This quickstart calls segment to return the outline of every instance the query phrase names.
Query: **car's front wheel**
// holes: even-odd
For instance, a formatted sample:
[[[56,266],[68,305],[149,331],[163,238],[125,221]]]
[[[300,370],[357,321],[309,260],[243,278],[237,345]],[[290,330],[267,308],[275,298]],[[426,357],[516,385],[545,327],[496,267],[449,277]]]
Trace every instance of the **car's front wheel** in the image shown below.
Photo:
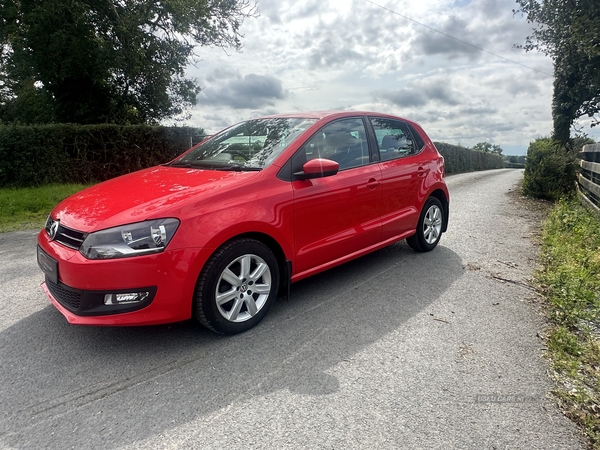
[[[201,324],[218,333],[232,335],[248,330],[263,319],[276,297],[279,285],[279,266],[273,252],[264,244],[254,239],[240,238],[225,244],[214,253],[204,267],[197,282],[194,306],[194,315]]]
[[[426,202],[423,208],[420,216],[415,234],[407,239],[407,242],[414,251],[425,252],[433,250],[438,244],[442,234],[442,230],[444,219],[444,210],[440,200],[434,197],[430,197]]]

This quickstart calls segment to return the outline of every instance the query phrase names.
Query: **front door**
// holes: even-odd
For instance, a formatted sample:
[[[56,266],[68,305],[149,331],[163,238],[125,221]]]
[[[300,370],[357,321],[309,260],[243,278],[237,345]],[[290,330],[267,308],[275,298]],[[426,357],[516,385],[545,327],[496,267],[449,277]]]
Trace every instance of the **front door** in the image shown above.
[[[296,248],[295,274],[311,270],[354,253],[379,242],[381,233],[381,226],[380,222],[382,194],[381,172],[378,163],[371,163],[364,125],[362,118],[350,118],[339,120],[327,125],[320,130],[299,150],[300,160],[305,161],[315,158],[324,158],[336,161],[340,164],[340,171],[335,175],[322,178],[293,181]]]

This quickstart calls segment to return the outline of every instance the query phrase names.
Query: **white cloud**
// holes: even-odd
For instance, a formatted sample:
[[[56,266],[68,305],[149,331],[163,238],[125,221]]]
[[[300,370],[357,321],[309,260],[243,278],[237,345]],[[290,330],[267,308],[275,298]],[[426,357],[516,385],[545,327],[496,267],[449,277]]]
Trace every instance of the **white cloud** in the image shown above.
[[[273,76],[267,75],[250,74],[243,76],[237,73],[217,69],[207,76],[207,81],[211,82],[211,87],[204,89],[199,96],[199,102],[204,105],[214,105],[230,107],[234,109],[254,109],[269,106],[273,106],[277,100],[281,100],[286,98],[287,94],[282,87],[281,81]]]
[[[242,27],[244,49],[241,53],[205,48],[197,49],[202,60],[188,70],[190,76],[198,79],[203,89],[190,123],[212,132],[237,121],[265,114],[306,110],[339,109],[363,109],[387,112],[417,120],[434,140],[471,146],[478,142],[487,141],[524,153],[530,141],[552,131],[550,107],[553,77],[516,64],[521,64],[551,75],[553,63],[546,57],[514,48],[514,44],[523,42],[532,29],[523,17],[512,15],[517,4],[510,0],[466,0],[374,1],[396,13],[374,5],[366,0],[259,0],[260,18],[247,20]],[[434,28],[469,45],[429,29]]]

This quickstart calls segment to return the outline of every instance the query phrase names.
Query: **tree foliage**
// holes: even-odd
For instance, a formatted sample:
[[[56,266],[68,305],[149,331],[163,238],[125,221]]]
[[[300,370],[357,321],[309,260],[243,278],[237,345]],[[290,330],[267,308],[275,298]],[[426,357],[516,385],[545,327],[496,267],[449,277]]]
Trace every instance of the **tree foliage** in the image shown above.
[[[502,155],[503,150],[500,146],[496,144],[492,144],[488,142],[480,142],[473,146],[472,150],[477,151],[479,151],[489,153],[493,153],[498,155]]]
[[[527,51],[537,50],[551,57],[554,63],[554,87],[552,107],[553,123],[553,137],[564,145],[568,144],[571,127],[576,119],[586,115],[593,118],[592,126],[600,123],[594,116],[600,111],[600,2],[596,0],[516,0],[520,7],[519,12],[526,14],[529,22],[538,24],[522,47]]]
[[[185,69],[193,56],[195,45],[241,48],[239,27],[245,18],[254,15],[256,9],[244,0],[0,0],[0,119],[4,122],[37,123],[51,122],[90,123],[155,123],[164,118],[177,116],[194,104],[200,89],[194,80],[186,78]]]

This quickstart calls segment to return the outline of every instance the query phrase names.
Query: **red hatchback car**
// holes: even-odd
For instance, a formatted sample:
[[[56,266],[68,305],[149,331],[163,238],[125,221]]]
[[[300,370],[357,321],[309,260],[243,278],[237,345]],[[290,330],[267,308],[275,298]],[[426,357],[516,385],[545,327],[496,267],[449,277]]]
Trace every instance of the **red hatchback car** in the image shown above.
[[[444,180],[444,160],[421,127],[408,119],[370,112],[323,112],[271,116],[243,122],[226,129],[195,146],[171,162],[103,182],[65,199],[53,210],[38,237],[38,264],[46,275],[42,287],[52,303],[71,323],[91,325],[146,325],[180,321],[194,317],[202,324],[218,333],[233,334],[248,330],[263,318],[278,295],[289,295],[290,284],[406,238],[415,251],[432,251],[448,224],[449,196]]]

